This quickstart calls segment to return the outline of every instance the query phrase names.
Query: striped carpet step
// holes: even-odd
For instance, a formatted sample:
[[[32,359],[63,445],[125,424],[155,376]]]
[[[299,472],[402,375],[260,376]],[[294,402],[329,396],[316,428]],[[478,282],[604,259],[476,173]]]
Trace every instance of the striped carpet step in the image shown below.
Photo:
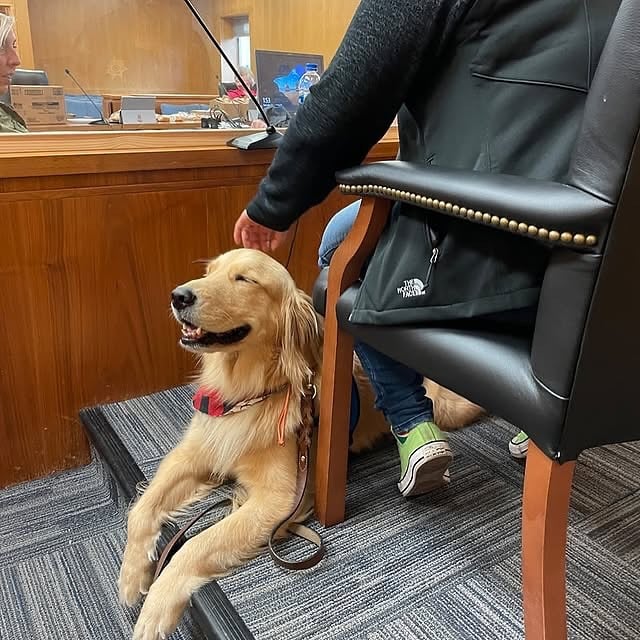
[[[322,531],[329,555],[315,570],[292,574],[276,567],[265,554],[218,583],[257,640],[348,639],[487,639],[520,640],[523,636],[520,585],[520,529],[523,465],[509,457],[506,443],[517,430],[503,420],[487,419],[451,437],[455,458],[451,468],[451,486],[427,496],[405,501],[397,493],[398,460],[393,446],[368,453],[351,461],[346,523]],[[640,442],[601,448],[584,454],[578,465],[570,515],[569,582],[569,623],[571,640],[640,638],[640,568],[640,537],[632,534],[640,529]],[[177,443],[191,415],[191,388],[185,387],[100,408],[146,475],[151,476],[164,452]]]
[[[351,460],[346,523],[325,530],[312,523],[324,536],[329,556],[314,570],[290,573],[276,567],[265,554],[207,589],[203,600],[196,602],[172,640],[201,640],[206,637],[266,640],[519,640],[523,638],[519,564],[521,500],[523,465],[509,458],[506,442],[517,431],[505,421],[489,418],[450,438],[455,457],[451,470],[451,487],[408,501],[397,494],[398,460],[394,448],[387,446]],[[117,601],[116,579],[125,536],[126,507],[136,478],[151,477],[162,456],[177,443],[191,414],[190,388],[185,387],[92,409],[82,419],[96,430],[111,453],[107,459],[97,458],[87,467],[0,491],[0,638],[68,640],[129,638],[137,612],[121,608]],[[640,448],[639,442],[602,448],[584,454],[578,463],[570,517],[568,567],[570,640],[630,640],[640,637]],[[128,480],[128,487],[116,486],[104,467],[107,462]]]

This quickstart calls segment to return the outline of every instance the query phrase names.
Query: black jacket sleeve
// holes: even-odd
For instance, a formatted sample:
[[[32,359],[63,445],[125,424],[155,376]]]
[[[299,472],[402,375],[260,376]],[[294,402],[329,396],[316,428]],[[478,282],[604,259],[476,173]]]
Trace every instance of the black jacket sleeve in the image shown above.
[[[334,175],[340,169],[360,164],[372,146],[384,135],[416,81],[425,82],[421,72],[447,36],[455,27],[473,0],[362,0],[331,64],[298,111],[285,135],[266,176],[262,181],[256,196],[247,207],[249,218],[274,230],[285,230],[310,207],[322,201],[336,185]]]

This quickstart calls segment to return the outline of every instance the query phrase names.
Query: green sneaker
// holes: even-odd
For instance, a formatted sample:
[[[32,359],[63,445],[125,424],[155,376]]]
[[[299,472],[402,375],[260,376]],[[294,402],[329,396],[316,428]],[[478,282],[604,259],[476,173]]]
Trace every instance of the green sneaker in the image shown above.
[[[512,457],[519,459],[523,459],[527,456],[529,441],[529,437],[522,429],[518,434],[509,441],[509,450]]]
[[[423,494],[436,488],[448,485],[449,481],[448,467],[453,457],[448,443],[445,436],[433,422],[425,422],[419,424],[409,431],[405,438],[394,434],[400,455],[401,475],[398,485],[401,494],[406,497]]]

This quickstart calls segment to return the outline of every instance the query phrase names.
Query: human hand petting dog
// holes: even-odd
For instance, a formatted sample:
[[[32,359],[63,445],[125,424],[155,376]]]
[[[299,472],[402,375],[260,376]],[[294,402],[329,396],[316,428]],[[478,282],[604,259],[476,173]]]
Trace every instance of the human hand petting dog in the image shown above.
[[[289,236],[291,231],[290,229],[284,232],[276,231],[255,222],[249,217],[245,209],[241,214],[236,222],[234,229],[234,242],[246,248],[262,250],[264,252],[272,252],[285,243]]]

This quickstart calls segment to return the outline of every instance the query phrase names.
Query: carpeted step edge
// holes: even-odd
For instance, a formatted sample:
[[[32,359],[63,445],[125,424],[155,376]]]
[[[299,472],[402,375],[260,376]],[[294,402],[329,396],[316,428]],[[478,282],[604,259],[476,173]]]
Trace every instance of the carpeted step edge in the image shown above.
[[[81,410],[79,414],[80,419],[92,443],[107,465],[111,473],[118,484],[126,501],[130,502],[137,496],[137,486],[147,479],[102,411],[98,406]],[[207,640],[255,640],[245,623],[216,582],[210,582],[201,588],[192,598],[193,616]],[[165,545],[176,531],[167,525],[163,530],[160,542]]]

